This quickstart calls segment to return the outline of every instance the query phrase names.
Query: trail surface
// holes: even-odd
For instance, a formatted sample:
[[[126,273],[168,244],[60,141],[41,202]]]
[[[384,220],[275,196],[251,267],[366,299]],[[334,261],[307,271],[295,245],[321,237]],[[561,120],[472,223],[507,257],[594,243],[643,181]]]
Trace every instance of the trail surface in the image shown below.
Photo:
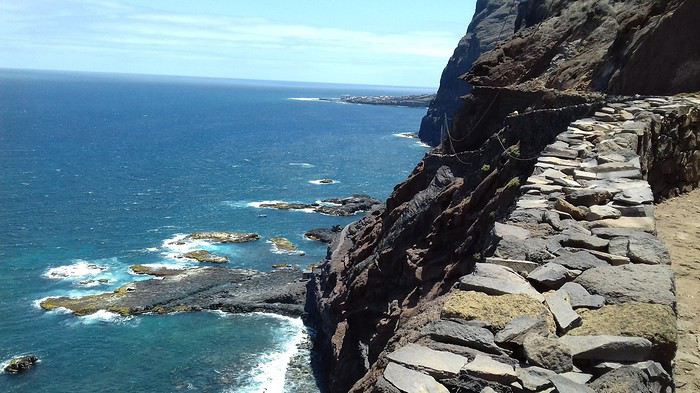
[[[668,245],[672,258],[672,264],[676,277],[678,306],[679,347],[676,357],[674,370],[677,392],[681,393],[700,392],[700,189],[685,195],[668,200],[658,205],[656,211],[658,236]]]

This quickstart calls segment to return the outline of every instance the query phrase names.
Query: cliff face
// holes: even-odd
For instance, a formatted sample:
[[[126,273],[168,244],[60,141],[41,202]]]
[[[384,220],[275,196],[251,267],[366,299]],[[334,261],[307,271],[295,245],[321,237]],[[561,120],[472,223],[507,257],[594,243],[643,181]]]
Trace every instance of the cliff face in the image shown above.
[[[476,5],[475,13],[465,35],[459,42],[452,56],[443,71],[436,97],[430,104],[427,113],[421,121],[419,136],[422,141],[432,146],[436,146],[440,143],[441,135],[441,128],[444,122],[444,116],[450,124],[454,115],[462,104],[461,97],[467,95],[471,90],[471,86],[458,78],[470,70],[474,61],[483,53],[492,49],[498,41],[509,38],[513,32],[513,25],[517,8],[512,0],[479,0]]]
[[[445,294],[462,275],[472,272],[488,246],[494,222],[507,216],[533,168],[539,153],[574,120],[593,113],[603,105],[605,93],[624,94],[642,93],[667,94],[700,89],[700,75],[696,68],[698,52],[687,37],[700,36],[699,25],[686,15],[697,15],[697,0],[656,1],[636,0],[555,0],[551,2],[533,0],[520,16],[530,25],[501,45],[480,57],[465,80],[475,87],[457,113],[448,136],[440,148],[429,152],[405,182],[396,187],[384,206],[344,229],[329,250],[329,255],[309,287],[308,311],[318,327],[317,345],[326,358],[330,392],[363,391],[377,388],[378,368],[389,347],[415,339],[411,332],[435,315]],[[661,59],[652,60],[660,67],[651,82],[641,83],[651,72],[641,59],[657,51]],[[663,41],[680,44],[662,47]]]

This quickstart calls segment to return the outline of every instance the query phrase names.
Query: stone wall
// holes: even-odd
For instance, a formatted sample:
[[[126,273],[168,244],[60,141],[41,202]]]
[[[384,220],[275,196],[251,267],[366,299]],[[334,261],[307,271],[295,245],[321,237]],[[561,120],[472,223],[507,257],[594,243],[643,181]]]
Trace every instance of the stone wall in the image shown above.
[[[540,153],[515,205],[505,219],[495,224],[483,257],[473,273],[462,277],[451,291],[436,301],[439,313],[422,315],[423,322],[412,326],[413,333],[397,341],[377,364],[384,370],[374,385],[374,392],[672,392],[673,381],[670,372],[677,341],[674,279],[666,246],[655,236],[654,200],[698,185],[697,170],[700,160],[697,150],[699,96],[676,96],[610,101],[591,117],[576,120]]]

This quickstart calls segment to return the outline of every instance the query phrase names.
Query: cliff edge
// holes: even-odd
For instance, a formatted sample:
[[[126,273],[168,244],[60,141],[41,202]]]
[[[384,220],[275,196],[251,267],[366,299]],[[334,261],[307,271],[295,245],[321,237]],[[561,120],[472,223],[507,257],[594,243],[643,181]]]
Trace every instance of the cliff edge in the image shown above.
[[[443,71],[438,91],[435,97],[430,103],[427,113],[422,119],[419,132],[419,136],[422,141],[432,146],[437,146],[441,140],[441,130],[446,118],[448,123],[452,122],[454,115],[462,104],[461,97],[467,95],[471,90],[471,86],[459,78],[470,70],[475,60],[482,54],[490,50],[502,39],[512,36],[517,7],[512,0],[479,0],[476,4],[474,16],[468,27],[466,34],[462,37]]]
[[[520,257],[499,257],[544,266],[568,252],[591,250],[601,256],[617,255],[610,250],[612,238],[624,235],[594,235],[586,217],[593,211],[597,220],[643,217],[649,212],[643,205],[697,187],[700,153],[696,149],[698,126],[694,116],[676,111],[676,99],[615,97],[615,95],[669,95],[700,90],[700,51],[693,44],[692,37],[700,36],[700,5],[696,0],[642,1],[642,0],[574,0],[532,1],[529,7],[519,7],[520,17],[529,25],[479,58],[464,79],[474,87],[457,111],[440,147],[428,153],[406,181],[396,186],[385,205],[345,228],[331,246],[327,258],[309,285],[307,308],[319,334],[315,343],[326,360],[329,391],[412,391],[396,386],[398,380],[414,378],[440,391],[480,391],[486,385],[497,391],[527,391],[516,373],[525,362],[519,343],[515,348],[490,343],[487,332],[498,335],[512,319],[505,319],[499,312],[522,303],[523,298],[498,298],[488,315],[497,314],[494,322],[477,326],[484,339],[475,350],[463,341],[439,341],[427,352],[415,347],[424,329],[443,329],[428,336],[455,336],[444,328],[429,327],[442,318],[467,326],[463,307],[487,301],[459,298],[446,305],[456,283],[471,275],[477,266],[496,256],[494,223],[512,223],[515,209],[549,209],[558,197],[574,207],[547,219],[539,216],[534,237],[542,241],[516,246]],[[593,189],[599,179],[579,163],[590,162],[593,167],[610,168],[620,178],[643,179],[650,191],[643,194],[644,202],[622,203],[625,214],[617,207],[602,208],[623,190],[619,189],[594,204],[567,201],[563,187]],[[561,324],[552,308],[569,310],[571,296],[547,302],[542,289],[511,294],[535,299],[530,308],[512,315],[555,315],[539,327],[560,335],[572,326]],[[440,364],[460,364],[450,355],[466,357],[472,369],[463,369],[466,363],[445,374],[428,364],[407,366],[406,358],[435,358]],[[631,345],[668,367],[669,346],[647,344],[645,337]],[[564,174],[557,182],[550,179],[540,185],[549,192],[523,187],[548,168]],[[572,124],[585,118],[615,125],[600,126],[605,130],[581,129],[583,134],[570,136]],[[561,220],[575,219],[582,232],[565,234],[575,240],[561,238]],[[605,304],[615,305],[593,284],[578,282],[591,295],[602,296]],[[493,381],[493,366],[508,375],[497,383],[489,383],[478,388],[472,382]],[[638,116],[660,116],[636,131],[630,128]],[[614,241],[620,254],[629,259],[631,239]],[[647,382],[662,378],[660,371],[642,368]],[[562,285],[584,269],[566,268]],[[533,281],[518,275],[512,277],[521,289]],[[626,368],[615,372],[642,378],[637,371]],[[557,236],[558,248],[548,250],[549,236]],[[616,134],[636,134],[637,144]],[[557,378],[544,378],[556,386],[568,383]],[[605,342],[614,349],[628,340]],[[667,294],[662,305],[674,309]],[[576,367],[589,359],[574,357]],[[428,376],[443,388],[412,372]],[[667,281],[663,272],[653,276]]]

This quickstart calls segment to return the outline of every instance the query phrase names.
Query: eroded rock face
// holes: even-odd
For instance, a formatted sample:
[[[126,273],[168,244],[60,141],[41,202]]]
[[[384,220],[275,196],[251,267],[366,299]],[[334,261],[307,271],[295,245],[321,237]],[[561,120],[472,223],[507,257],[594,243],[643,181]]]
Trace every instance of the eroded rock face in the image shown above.
[[[432,146],[437,146],[441,141],[441,129],[447,117],[447,124],[451,124],[454,116],[462,104],[461,97],[471,92],[471,86],[458,78],[469,71],[474,61],[482,54],[490,50],[500,41],[510,37],[514,31],[512,27],[517,9],[512,6],[512,2],[505,0],[479,0],[476,5],[476,11],[464,37],[460,40],[453,54],[442,73],[439,89],[436,96],[431,102],[427,113],[421,122],[419,136],[422,141]]]

